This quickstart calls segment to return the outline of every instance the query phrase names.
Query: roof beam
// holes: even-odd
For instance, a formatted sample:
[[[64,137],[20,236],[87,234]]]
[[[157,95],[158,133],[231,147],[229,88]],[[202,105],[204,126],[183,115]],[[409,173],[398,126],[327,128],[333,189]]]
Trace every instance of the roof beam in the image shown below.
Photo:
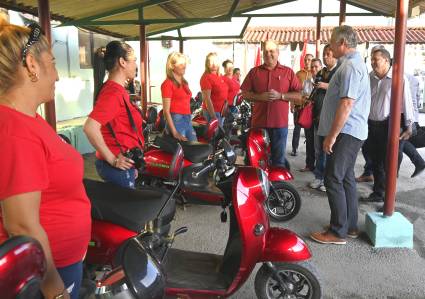
[[[142,3],[134,4],[123,7],[116,9],[111,10],[94,15],[80,19],[71,21],[64,23],[59,26],[70,26],[89,25],[88,22],[94,20],[106,17],[115,15],[129,11],[141,8],[152,6],[171,1],[172,0],[149,0],[147,1]]]
[[[195,36],[185,37],[182,39],[187,40],[193,40],[212,39],[238,39],[241,37],[238,35],[233,35],[231,36],[228,35],[224,36]],[[147,40],[152,41],[171,40],[180,40],[180,38],[179,37],[169,36],[163,36],[159,37],[155,37],[147,38]]]
[[[245,14],[238,14],[234,16],[237,17],[259,17],[257,18],[266,17],[317,17],[319,16],[324,17],[339,16],[339,13],[283,13],[261,14],[257,14],[247,13]],[[347,16],[381,16],[383,15],[378,13],[374,13],[370,12],[372,13],[346,13]]]
[[[190,18],[178,19],[180,18],[172,19],[159,19],[125,20],[121,20],[99,21],[91,21],[79,22],[79,26],[97,26],[120,25],[141,25],[164,24],[188,23],[215,22],[228,22],[232,21],[226,17],[220,17],[218,18]]]
[[[249,16],[243,27],[239,36],[241,38],[243,38],[243,36],[251,20],[251,19]]]
[[[239,4],[240,0],[234,0],[232,5],[227,16],[230,18],[233,17],[234,13],[236,9]]]

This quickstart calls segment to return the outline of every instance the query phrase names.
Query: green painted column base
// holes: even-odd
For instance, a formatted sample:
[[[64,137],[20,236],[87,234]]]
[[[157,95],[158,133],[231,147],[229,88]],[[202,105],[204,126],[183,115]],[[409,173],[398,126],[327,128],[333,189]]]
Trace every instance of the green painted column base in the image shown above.
[[[390,217],[383,216],[383,213],[373,212],[366,214],[366,232],[375,247],[400,248],[413,248],[413,224],[408,221],[400,212],[396,212]]]

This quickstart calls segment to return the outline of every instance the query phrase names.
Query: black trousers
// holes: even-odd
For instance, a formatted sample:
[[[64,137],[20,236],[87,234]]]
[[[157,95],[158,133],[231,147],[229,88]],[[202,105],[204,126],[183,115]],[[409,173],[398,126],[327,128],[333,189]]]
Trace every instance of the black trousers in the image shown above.
[[[352,230],[357,229],[358,215],[358,201],[354,169],[355,164],[358,153],[363,143],[364,142],[350,135],[341,133],[339,134],[333,147],[333,153],[327,156],[324,182],[331,212],[330,227],[331,231],[341,238],[346,238],[348,230]]]
[[[403,153],[405,153],[409,158],[416,168],[417,167],[421,167],[425,165],[425,162],[422,157],[418,152],[416,148],[411,142],[407,141],[405,141],[403,147]],[[414,123],[413,126],[413,134],[416,135],[417,129],[420,125],[418,123]],[[399,161],[399,168],[402,161],[403,154],[401,157]]]
[[[298,113],[300,113],[296,110],[295,110],[293,115],[294,121],[294,127],[292,139],[292,151],[295,152],[298,150],[301,128],[298,124]]]
[[[314,136],[314,126],[312,126],[312,127],[308,129],[304,129],[306,141],[306,166],[312,170],[315,168],[315,155]]]
[[[368,134],[368,138],[366,141],[366,146],[371,158],[372,162],[372,166],[374,178],[373,192],[377,195],[383,197],[385,192],[386,174],[387,149],[389,129],[388,121],[374,121],[368,120],[368,127],[369,131]],[[405,142],[406,141],[400,140],[399,145],[398,160],[399,164],[402,159],[402,153]]]

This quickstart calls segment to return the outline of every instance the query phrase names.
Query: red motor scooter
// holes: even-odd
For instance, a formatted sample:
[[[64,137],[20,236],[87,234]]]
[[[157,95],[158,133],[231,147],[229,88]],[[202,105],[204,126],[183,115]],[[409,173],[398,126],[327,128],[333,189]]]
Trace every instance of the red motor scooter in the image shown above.
[[[175,183],[181,170],[183,159],[183,152],[181,146],[173,144],[174,151],[166,175],[168,185],[174,185],[172,192],[147,186],[142,189],[131,189],[118,186],[114,184],[86,179],[84,179],[85,189],[92,206],[92,225],[91,238],[86,257],[86,264],[94,270],[104,266],[109,266],[113,267],[119,264],[125,242],[139,233],[146,228],[147,223],[156,219],[156,231],[162,235],[168,235],[176,209],[174,195],[178,188]],[[159,210],[164,207],[160,218],[157,217]]]
[[[23,236],[16,236],[9,239],[0,245],[0,297],[3,299],[31,299],[39,298],[40,294],[40,285],[45,273],[47,269],[45,257],[43,250],[39,242],[31,238]]]
[[[240,115],[236,117],[241,121],[235,121],[235,115],[229,111],[226,101],[222,109],[222,115],[224,120],[223,127],[225,132],[224,136],[237,148],[241,149],[245,158],[245,164],[263,169],[266,173],[272,184],[270,195],[266,202],[267,211],[274,221],[287,221],[295,217],[298,213],[301,207],[301,198],[297,190],[287,181],[294,180],[290,170],[283,167],[270,165],[270,140],[266,130],[259,128],[245,128],[236,139],[232,134],[234,128],[239,126],[244,127],[249,122],[250,116],[250,109],[247,108],[248,103],[243,101],[237,106]]]
[[[268,217],[264,209],[264,202],[268,196],[269,182],[264,171],[253,167],[241,167],[237,169],[226,162],[234,156],[231,147],[223,143],[223,156],[207,161],[199,172],[207,172],[212,168],[216,168],[216,184],[225,196],[224,204],[230,216],[229,235],[226,248],[222,255],[190,251],[171,248],[173,238],[155,237],[155,230],[143,232],[127,243],[122,260],[124,271],[115,270],[113,279],[108,276],[98,283],[99,288],[107,288],[117,294],[130,291],[136,298],[160,298],[146,295],[146,284],[161,277],[165,277],[166,293],[167,298],[226,298],[235,293],[248,278],[257,263],[263,264],[257,273],[255,280],[255,290],[258,298],[321,298],[321,287],[314,267],[309,260],[312,254],[302,239],[289,230],[270,227]],[[170,248],[160,255],[156,253],[156,247],[152,245],[152,240],[159,240]],[[144,267],[147,261],[155,262],[157,266],[153,272],[149,273],[149,267]]]

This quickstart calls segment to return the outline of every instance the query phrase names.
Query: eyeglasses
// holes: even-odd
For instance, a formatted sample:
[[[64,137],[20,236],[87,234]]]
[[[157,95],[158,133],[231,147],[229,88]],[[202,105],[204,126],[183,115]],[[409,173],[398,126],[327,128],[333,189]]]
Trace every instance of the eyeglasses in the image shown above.
[[[42,28],[36,23],[32,23],[27,26],[31,29],[31,30],[28,41],[22,50],[22,62],[25,67],[26,65],[26,58],[29,48],[35,43],[40,40],[40,38],[43,33]]]

